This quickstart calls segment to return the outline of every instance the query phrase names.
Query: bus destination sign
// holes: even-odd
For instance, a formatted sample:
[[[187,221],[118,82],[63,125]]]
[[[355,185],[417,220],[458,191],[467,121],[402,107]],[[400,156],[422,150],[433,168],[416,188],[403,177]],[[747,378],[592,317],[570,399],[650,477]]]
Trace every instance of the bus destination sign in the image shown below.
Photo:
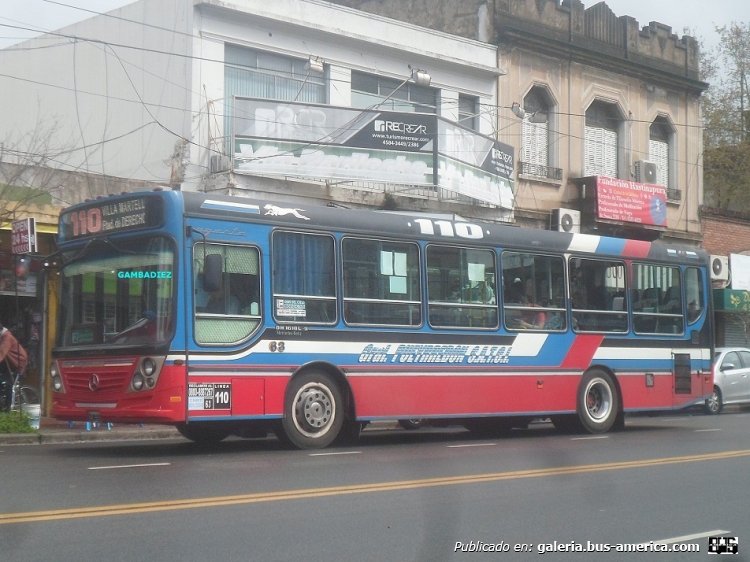
[[[73,209],[62,214],[60,218],[59,235],[62,240],[69,240],[97,235],[158,226],[162,219],[161,200],[154,197],[140,196],[114,201],[103,200],[94,202],[82,208]]]

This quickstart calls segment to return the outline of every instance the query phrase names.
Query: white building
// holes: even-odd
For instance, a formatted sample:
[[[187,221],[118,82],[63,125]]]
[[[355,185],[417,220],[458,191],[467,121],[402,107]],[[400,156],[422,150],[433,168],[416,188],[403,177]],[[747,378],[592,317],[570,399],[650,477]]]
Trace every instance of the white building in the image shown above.
[[[394,162],[373,166],[378,150],[342,165],[350,170],[367,157],[373,173],[328,174],[299,165],[305,152],[312,163],[319,156],[330,161],[341,156],[316,152],[320,139],[294,143],[283,126],[286,113],[299,126],[305,117],[314,125],[315,117],[337,115],[336,134],[354,133],[360,122],[323,106],[435,114],[444,119],[391,124],[393,133],[420,127],[422,123],[437,124],[429,137],[442,143],[440,151],[461,160],[460,151],[496,138],[499,72],[496,46],[377,16],[318,0],[144,0],[0,51],[2,109],[0,122],[7,144],[29,151],[49,150],[54,156],[49,166],[178,186],[183,189],[273,193],[276,197],[303,197],[381,205],[388,194],[412,198],[412,205],[438,209],[446,202],[466,204],[484,217],[507,220],[512,212],[512,200],[493,191],[511,192],[509,183],[498,185],[471,182],[440,158],[433,145],[423,149],[430,182],[397,181],[374,172],[398,167]],[[296,155],[297,174],[274,159],[271,167],[257,144],[230,144],[241,108],[252,112],[253,129],[276,139],[273,150]],[[411,163],[411,152],[403,146],[397,161]],[[257,98],[287,101],[271,109]],[[273,117],[264,129],[257,123],[259,114]],[[236,102],[236,96],[256,99]]]

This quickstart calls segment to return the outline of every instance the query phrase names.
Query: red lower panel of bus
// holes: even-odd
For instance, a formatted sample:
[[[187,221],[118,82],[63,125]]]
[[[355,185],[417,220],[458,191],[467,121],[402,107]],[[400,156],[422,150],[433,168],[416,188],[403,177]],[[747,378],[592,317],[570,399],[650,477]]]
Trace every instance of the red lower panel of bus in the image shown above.
[[[130,382],[139,357],[121,357],[104,360],[61,360],[57,362],[62,375],[66,392],[52,392],[52,416],[64,420],[81,421],[96,419],[106,422],[155,423],[177,423],[185,420],[186,406],[186,371],[184,366],[164,365],[161,370],[158,381],[153,390],[147,389],[137,392],[130,389]]]
[[[411,417],[479,415],[498,413],[538,415],[559,412],[574,412],[576,408],[576,397],[581,378],[578,374],[482,376],[393,376],[356,376],[349,379],[355,400],[356,413],[359,418]],[[673,377],[669,373],[649,378],[644,374],[619,375],[617,379],[625,411],[680,408],[691,404],[704,397],[703,376],[693,375],[692,393],[675,395]]]
[[[184,366],[164,366],[155,389],[138,392],[127,391],[136,357],[131,367],[125,364],[116,372],[92,361],[71,361],[66,371],[64,361],[59,362],[64,375],[67,393],[53,393],[53,415],[59,419],[78,420],[98,418],[103,421],[126,422],[177,423],[190,419],[276,417],[283,415],[284,397],[290,376],[257,372],[243,377],[239,372],[205,375],[191,375],[188,382]],[[417,375],[412,372],[398,373],[353,373],[347,379],[353,393],[356,416],[360,419],[420,417],[454,417],[497,414],[540,415],[574,411],[581,378],[579,373],[505,374],[468,375],[457,372]],[[710,377],[694,374],[691,378],[691,393],[674,394],[674,378],[671,373],[655,374],[618,374],[617,382],[625,411],[672,409],[696,403],[711,390]],[[89,383],[95,373],[101,381],[118,380],[116,387],[91,389]]]

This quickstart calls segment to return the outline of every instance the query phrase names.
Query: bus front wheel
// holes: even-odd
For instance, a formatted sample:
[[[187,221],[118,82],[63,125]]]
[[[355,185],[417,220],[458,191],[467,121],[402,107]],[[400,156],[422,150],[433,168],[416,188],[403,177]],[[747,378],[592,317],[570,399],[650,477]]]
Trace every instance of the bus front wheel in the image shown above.
[[[579,419],[584,429],[590,433],[604,433],[611,429],[617,419],[619,408],[619,396],[615,385],[610,375],[600,370],[593,370],[583,377],[579,390],[577,401],[577,410]]]
[[[287,393],[282,424],[283,431],[289,442],[294,446],[301,449],[323,448],[331,444],[340,433],[345,415],[341,391],[332,377],[322,372],[312,371],[300,375],[293,379]]]

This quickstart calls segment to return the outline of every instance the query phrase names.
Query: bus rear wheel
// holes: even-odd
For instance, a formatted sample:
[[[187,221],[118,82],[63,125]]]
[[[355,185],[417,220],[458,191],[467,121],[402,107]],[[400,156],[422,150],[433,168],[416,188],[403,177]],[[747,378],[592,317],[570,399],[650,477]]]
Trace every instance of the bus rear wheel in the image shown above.
[[[609,431],[617,420],[619,409],[619,396],[615,385],[610,375],[601,370],[596,369],[586,374],[583,378],[580,385],[577,400],[577,411],[580,422],[584,429],[590,433],[603,433]]]
[[[337,437],[341,431],[345,416],[341,391],[332,377],[323,372],[311,371],[300,375],[293,379],[287,392],[282,427],[288,441],[294,446],[301,449],[323,448],[331,444]]]

